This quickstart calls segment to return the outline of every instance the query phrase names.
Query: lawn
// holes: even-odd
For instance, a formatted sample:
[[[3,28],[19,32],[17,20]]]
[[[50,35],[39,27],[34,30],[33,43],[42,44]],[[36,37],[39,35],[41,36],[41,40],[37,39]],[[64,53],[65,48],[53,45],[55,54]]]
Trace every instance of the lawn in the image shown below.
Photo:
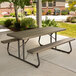
[[[66,30],[62,32],[59,32],[58,34],[70,37],[76,38],[76,24],[72,24],[68,23],[58,22],[58,27],[65,28],[66,28]]]

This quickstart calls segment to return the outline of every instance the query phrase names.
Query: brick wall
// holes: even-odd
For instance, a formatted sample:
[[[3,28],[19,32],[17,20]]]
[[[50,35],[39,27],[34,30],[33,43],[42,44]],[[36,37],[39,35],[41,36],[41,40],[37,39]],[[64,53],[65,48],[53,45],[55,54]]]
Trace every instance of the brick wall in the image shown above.
[[[52,14],[54,12],[54,8],[59,8],[61,10],[59,11],[65,10],[65,7],[63,6],[58,6],[49,8],[48,7],[42,8],[46,14],[48,11],[49,10],[51,10]]]
[[[57,7],[47,8],[48,7],[42,8],[44,10],[45,14],[49,9],[53,12],[54,12],[54,8],[59,8],[61,10],[59,11],[65,10],[65,7],[63,6],[55,6]],[[1,15],[2,12],[6,12],[13,13],[14,12],[14,8],[9,9],[11,8],[0,8],[0,13],[0,17],[2,17],[2,13]],[[25,9],[29,9],[30,8],[32,10],[34,9],[32,7],[25,7]]]
[[[11,8],[0,8],[0,13],[0,17],[2,17],[2,13],[1,15],[2,12],[6,12],[10,13],[14,12],[14,8],[9,9]]]

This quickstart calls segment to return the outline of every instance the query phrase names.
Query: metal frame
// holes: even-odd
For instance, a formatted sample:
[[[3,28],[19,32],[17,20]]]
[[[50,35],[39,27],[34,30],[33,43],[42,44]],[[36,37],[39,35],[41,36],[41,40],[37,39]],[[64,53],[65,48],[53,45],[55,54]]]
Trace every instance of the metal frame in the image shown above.
[[[37,56],[38,64],[37,65],[25,60],[25,44],[26,44],[28,40],[25,42],[23,41],[25,40],[22,40],[22,44],[20,47],[20,40],[18,40],[18,56],[11,54],[9,49],[10,43],[7,44],[7,51],[9,55],[14,57],[18,59],[31,65],[37,68],[39,67],[40,63],[39,54],[37,52]],[[21,58],[20,53],[20,48],[22,45],[23,51],[23,58]]]
[[[70,40],[69,43],[70,51],[60,50],[62,49],[57,49],[57,45],[55,48],[51,48],[53,49],[57,51],[58,51],[69,54],[72,52],[72,48]],[[55,32],[55,43],[57,40],[57,32]],[[50,40],[52,38],[51,36]]]
[[[41,36],[39,36],[39,38],[38,42],[40,46],[44,46],[40,43]]]
[[[7,44],[7,51],[9,55],[14,57],[18,59],[31,65],[37,68],[41,65],[40,64],[39,54],[37,52],[37,56],[38,64],[37,65],[30,62],[26,60],[25,59],[25,46],[29,39],[27,39],[26,42],[23,40],[22,39],[22,44],[21,46],[20,44],[20,40],[18,40],[18,56],[12,54],[12,52],[11,54],[9,49],[10,43]],[[56,48],[58,47],[51,48],[53,49],[57,51],[58,51],[69,54],[73,51],[72,50],[71,42],[69,40],[70,51],[69,52],[59,49]],[[57,39],[57,33],[56,31],[55,36],[54,38],[52,35],[54,33],[50,34],[50,43],[54,43],[52,41],[52,39],[54,39],[56,43]],[[20,47],[22,46],[23,51],[22,56],[23,54],[23,58],[21,58],[20,51]],[[41,36],[39,36],[39,38],[38,42],[40,46],[44,46],[40,43]]]
[[[68,51],[62,50],[57,48],[57,46],[51,49],[57,50],[55,51],[58,51],[69,54],[72,52],[72,48],[70,40],[69,43],[70,51]],[[53,33],[49,35],[50,37],[50,43],[54,43],[51,41],[54,39],[56,43],[57,39],[57,32],[55,32],[55,37],[52,36]],[[40,46],[44,46],[40,43],[41,35],[39,38],[39,42],[38,40]]]

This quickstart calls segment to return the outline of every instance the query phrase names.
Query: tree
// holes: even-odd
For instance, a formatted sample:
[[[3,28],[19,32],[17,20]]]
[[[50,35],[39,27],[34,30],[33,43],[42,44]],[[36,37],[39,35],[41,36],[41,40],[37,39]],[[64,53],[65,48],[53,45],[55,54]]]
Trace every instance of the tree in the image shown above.
[[[13,3],[15,12],[16,18],[16,22],[18,22],[18,9],[20,6],[23,10],[25,5],[30,5],[30,0],[8,0]]]
[[[0,0],[0,3],[4,2],[8,2],[10,0]]]
[[[53,0],[42,0],[42,2],[44,2],[49,1],[47,2],[55,1]]]
[[[70,0],[68,1],[69,7],[68,9],[71,11],[76,11],[76,0]]]
[[[19,0],[19,6],[24,9],[25,5],[29,6],[30,4],[30,0]]]

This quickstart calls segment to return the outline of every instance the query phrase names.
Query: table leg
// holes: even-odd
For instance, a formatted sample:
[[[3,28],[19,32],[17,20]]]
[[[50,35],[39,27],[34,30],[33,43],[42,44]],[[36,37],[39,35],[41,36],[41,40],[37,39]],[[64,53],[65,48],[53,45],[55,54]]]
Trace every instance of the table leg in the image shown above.
[[[52,34],[50,34],[50,43],[52,43]]]
[[[41,36],[39,36],[39,38],[38,42],[40,46],[44,46],[40,43]]]
[[[18,56],[20,59],[20,40],[18,40]]]
[[[11,51],[9,49],[10,45],[9,47],[10,43],[8,43],[7,47],[7,51],[9,55],[15,58],[20,60],[33,66],[37,68],[39,67],[40,63],[39,54],[37,52],[37,58],[38,64],[37,65],[25,60],[25,44],[26,44],[28,40],[27,40],[25,43],[23,39],[22,41],[22,45],[20,47],[20,45],[20,41],[18,39],[18,56],[15,55],[9,52]],[[22,46],[23,46],[23,58],[20,57],[20,48]]]
[[[55,43],[57,40],[57,32],[55,32]],[[56,46],[55,49],[57,48]]]
[[[69,54],[72,52],[72,47],[70,41],[69,43],[70,51],[68,51],[68,52],[57,48],[57,45],[55,48],[51,48],[53,49],[57,51],[58,51]],[[57,40],[57,32],[55,32],[55,43]]]
[[[25,51],[24,40],[22,40],[23,48],[23,60],[25,60]]]

